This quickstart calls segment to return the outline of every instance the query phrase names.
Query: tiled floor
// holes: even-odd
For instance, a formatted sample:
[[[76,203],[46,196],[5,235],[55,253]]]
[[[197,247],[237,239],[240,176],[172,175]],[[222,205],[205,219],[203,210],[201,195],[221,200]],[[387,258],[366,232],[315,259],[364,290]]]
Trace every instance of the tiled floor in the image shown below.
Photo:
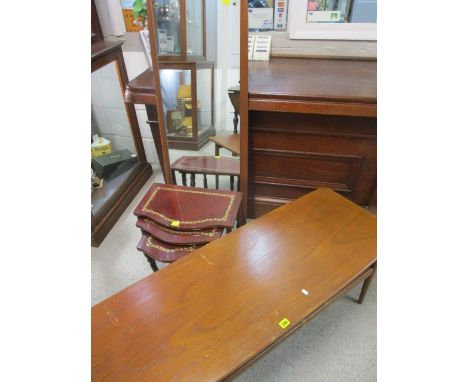
[[[251,381],[262,382],[316,381],[323,382],[367,382],[376,381],[376,279],[374,279],[364,303],[360,305],[353,300],[358,296],[360,286],[341,298],[277,346],[236,378],[237,382]],[[136,219],[132,212],[138,202],[153,182],[162,182],[162,173],[158,170],[153,175],[121,217],[99,248],[92,248],[92,290],[91,303],[95,304],[152,273],[149,265],[142,254],[135,249],[141,235],[135,224]],[[175,150],[171,150],[171,161],[183,155],[213,155],[215,146],[210,143],[199,152]],[[220,177],[220,188],[229,189],[229,177]],[[214,189],[214,177],[209,176],[209,186]],[[229,155],[227,151],[222,150],[221,155]],[[201,176],[196,183],[202,185]],[[181,184],[180,175],[177,182]],[[157,266],[164,267],[163,263]]]

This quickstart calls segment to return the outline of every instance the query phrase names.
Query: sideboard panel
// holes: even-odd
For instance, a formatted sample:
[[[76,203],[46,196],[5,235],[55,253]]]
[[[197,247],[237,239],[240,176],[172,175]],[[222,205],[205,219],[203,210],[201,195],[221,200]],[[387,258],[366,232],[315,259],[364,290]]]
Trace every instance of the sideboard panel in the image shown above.
[[[279,206],[320,187],[329,187],[361,205],[367,205],[371,202],[376,186],[376,147],[377,125],[376,118],[291,113],[259,111],[249,111],[249,217],[257,217]]]

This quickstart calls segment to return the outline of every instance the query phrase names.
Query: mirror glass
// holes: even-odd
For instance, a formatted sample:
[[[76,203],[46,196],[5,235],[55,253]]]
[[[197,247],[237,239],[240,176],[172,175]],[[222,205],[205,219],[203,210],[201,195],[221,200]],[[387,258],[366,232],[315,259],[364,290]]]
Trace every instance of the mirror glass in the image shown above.
[[[200,56],[204,55],[203,48],[203,10],[204,12],[203,2],[199,0],[186,0],[186,11],[187,33],[187,55],[196,55]]]
[[[240,4],[236,3],[222,8],[222,20],[218,20],[215,0],[200,1],[186,0],[187,56],[186,60],[169,61],[159,54],[159,79],[161,86],[163,112],[165,119],[165,142],[167,148],[173,177],[176,184],[214,189],[237,190],[240,165],[239,153],[240,141],[238,123],[234,129],[234,119],[239,120],[231,100],[239,97],[239,37],[240,27],[239,12]],[[227,28],[217,34],[218,23],[228,20],[232,28]],[[157,20],[156,41],[161,41],[161,22]],[[160,12],[156,12],[156,17],[160,17]]]
[[[159,40],[159,53],[165,55],[177,55],[181,53],[180,38],[180,0],[158,0],[155,1]]]

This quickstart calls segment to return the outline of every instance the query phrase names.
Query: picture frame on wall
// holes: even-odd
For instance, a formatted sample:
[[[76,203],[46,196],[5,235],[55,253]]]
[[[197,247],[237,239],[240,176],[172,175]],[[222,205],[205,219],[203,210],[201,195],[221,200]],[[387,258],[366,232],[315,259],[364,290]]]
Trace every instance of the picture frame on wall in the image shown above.
[[[288,19],[288,33],[290,39],[321,40],[358,40],[377,41],[377,23],[359,23],[345,22],[342,17],[336,18],[333,17],[335,12],[324,12],[320,15],[320,8],[313,10],[309,0],[297,0],[289,2]]]

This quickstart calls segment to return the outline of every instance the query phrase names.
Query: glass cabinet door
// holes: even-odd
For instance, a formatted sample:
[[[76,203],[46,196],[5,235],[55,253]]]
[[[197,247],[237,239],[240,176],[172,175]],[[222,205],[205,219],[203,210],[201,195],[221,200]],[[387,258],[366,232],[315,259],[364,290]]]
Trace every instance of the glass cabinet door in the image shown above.
[[[204,13],[204,2],[199,0],[186,0],[186,14],[187,36],[187,54],[192,55],[203,56],[204,54],[203,48],[204,18],[203,11]]]
[[[160,69],[160,78],[164,111],[166,116],[167,134],[168,137],[193,137],[192,113],[193,113],[191,70],[179,69]]]
[[[159,54],[168,55],[178,55],[181,53],[180,38],[180,0],[155,0],[158,27],[159,41]]]
[[[119,83],[116,64],[112,62],[91,73],[91,144],[92,192],[92,214],[96,216],[103,213],[102,208],[120,186],[130,177],[138,163],[137,152]]]
[[[211,128],[213,124],[212,118],[213,104],[212,106],[213,85],[212,81],[213,69],[211,68],[200,68],[196,70],[197,82],[197,96],[198,112],[197,116],[198,124],[198,135],[202,134],[206,130]]]

